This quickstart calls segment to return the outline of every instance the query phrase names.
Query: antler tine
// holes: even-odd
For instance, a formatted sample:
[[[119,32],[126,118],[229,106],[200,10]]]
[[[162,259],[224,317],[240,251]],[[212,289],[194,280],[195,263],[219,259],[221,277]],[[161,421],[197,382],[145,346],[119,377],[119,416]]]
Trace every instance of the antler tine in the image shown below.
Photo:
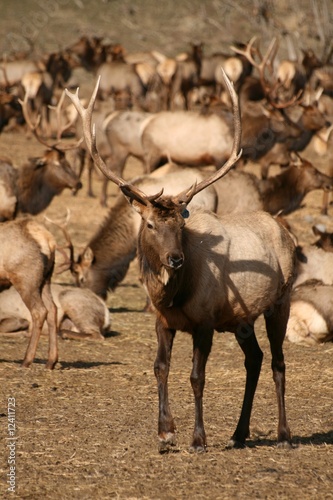
[[[255,67],[258,67],[258,64],[253,57],[252,54],[253,45],[257,39],[257,36],[253,36],[250,41],[247,45],[245,50],[234,46],[229,47],[235,52],[246,57],[251,64]]]
[[[48,149],[52,149],[61,152],[65,149],[71,149],[78,146],[82,140],[78,141],[78,143],[73,146],[65,148],[60,149],[58,146],[59,141],[53,144],[50,144],[46,141],[41,138],[38,132],[38,128],[40,124],[41,120],[41,116],[39,113],[36,120],[35,123],[33,123],[28,110],[28,95],[29,94],[25,93],[24,100],[19,99],[19,102],[21,105],[24,118],[29,128],[38,142],[39,142]]]
[[[92,114],[99,86],[101,76],[99,76],[86,109],[82,104],[79,97],[79,87],[74,94],[65,89],[66,94],[71,100],[82,120],[84,137],[86,144],[95,164],[103,174],[120,188],[125,188],[128,192],[135,193],[136,198],[139,199],[146,204],[148,199],[146,195],[137,188],[130,184],[122,178],[118,176],[108,168],[98,152],[96,142],[96,128],[94,123],[92,127]]]
[[[57,250],[62,254],[64,258],[64,262],[63,262],[57,266],[56,274],[60,274],[68,270],[73,271],[74,262],[74,246],[73,244],[67,228],[70,219],[71,213],[67,207],[67,213],[65,221],[61,223],[54,221],[46,216],[44,216],[45,220],[51,223],[60,229],[65,237],[66,243],[63,247],[57,246]],[[65,252],[66,247],[69,249],[69,258]]]
[[[61,109],[63,105],[65,97],[65,91],[64,89],[56,106],[48,105],[49,109],[54,110],[56,114],[57,124],[57,141],[54,146],[58,146],[61,141],[62,134],[71,127],[74,123],[77,117],[75,116],[62,126]],[[68,150],[76,148],[83,142],[83,138],[81,138],[73,144],[70,144],[66,146],[62,146],[62,150]]]
[[[232,150],[228,160],[212,175],[198,184],[191,186],[189,190],[185,190],[175,197],[180,203],[189,203],[194,195],[198,193],[221,178],[226,175],[242,155],[242,150],[240,150],[241,134],[241,123],[238,97],[233,85],[221,66],[222,75],[231,98],[233,108],[234,130],[234,136]]]

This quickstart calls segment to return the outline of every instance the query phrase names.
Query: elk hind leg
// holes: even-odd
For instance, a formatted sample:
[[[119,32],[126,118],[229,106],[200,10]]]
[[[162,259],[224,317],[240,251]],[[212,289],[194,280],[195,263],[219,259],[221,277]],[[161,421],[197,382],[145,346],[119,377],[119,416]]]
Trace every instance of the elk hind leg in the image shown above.
[[[29,289],[29,293],[24,293],[19,290],[18,291],[20,294],[23,301],[29,310],[31,314],[31,323],[30,328],[31,334],[30,339],[22,365],[24,367],[29,367],[33,361],[35,357],[37,348],[43,325],[47,315],[47,311],[40,294],[37,290],[32,293]]]
[[[289,315],[290,308],[289,293],[288,295],[265,314],[266,327],[269,340],[272,357],[272,365],[273,379],[275,383],[276,392],[278,407],[278,447],[291,448],[291,435],[286,416],[285,401],[285,366],[283,350],[283,343],[285,336]]]
[[[242,327],[242,330],[236,334],[236,338],[245,356],[246,380],[244,396],[240,417],[235,431],[227,446],[228,449],[235,448],[241,448],[245,446],[245,440],[249,437],[250,431],[250,421],[254,397],[260,374],[263,356],[263,354],[258,344],[252,324],[248,324],[246,328]]]
[[[189,451],[204,452],[206,449],[207,444],[203,418],[203,394],[205,383],[205,370],[207,361],[211,350],[214,330],[210,330],[208,331],[196,331],[193,335],[193,364],[190,378],[195,400],[195,423],[192,444]]]
[[[57,331],[57,309],[54,302],[52,297],[50,283],[46,282],[43,288],[42,293],[42,298],[47,311],[46,322],[47,320],[49,339],[49,345],[48,360],[45,368],[53,369],[56,364],[58,360],[58,354]]]

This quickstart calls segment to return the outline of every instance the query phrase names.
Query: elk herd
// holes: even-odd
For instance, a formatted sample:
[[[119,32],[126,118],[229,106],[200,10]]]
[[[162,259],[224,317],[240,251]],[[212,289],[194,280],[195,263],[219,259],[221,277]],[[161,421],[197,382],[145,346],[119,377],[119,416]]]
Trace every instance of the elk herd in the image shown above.
[[[172,57],[157,51],[128,53],[121,44],[110,44],[102,38],[84,36],[61,51],[33,60],[20,55],[0,62],[0,134],[14,129],[43,145],[44,153],[16,166],[11,158],[0,157],[0,333],[13,334],[24,331],[30,338],[22,366],[28,367],[34,360],[40,335],[46,330],[49,337],[48,368],[53,369],[58,360],[57,338],[102,340],[112,324],[106,298],[125,277],[131,263],[136,257],[147,300],[146,310],[156,314],[157,354],[154,366],[159,398],[158,434],[161,452],[175,445],[175,426],[168,399],[168,378],[173,341],[177,330],[191,334],[193,342],[193,362],[191,380],[195,403],[195,423],[191,450],[204,451],[207,445],[202,412],[205,368],[211,349],[214,331],[233,333],[245,357],[246,383],[241,415],[228,447],[243,447],[249,434],[251,412],[263,356],[255,335],[255,320],[263,314],[271,350],[273,375],[278,403],[278,446],[290,448],[291,440],[284,403],[285,367],[282,345],[285,338],[306,346],[333,340],[333,237],[326,227],[313,226],[311,230],[318,239],[311,245],[300,242],[300,235],[290,226],[287,216],[300,208],[311,191],[320,190],[323,198],[317,212],[329,221],[330,193],[333,189],[333,78],[331,57],[321,60],[309,49],[304,49],[297,61],[280,59],[278,38],[272,39],[264,53],[256,36],[247,43],[236,43],[222,53],[207,54],[203,44],[192,44],[189,51]],[[56,240],[50,228],[35,219],[67,188],[77,196],[93,196],[95,174],[104,174],[100,202],[108,210],[105,218],[89,238],[80,254],[73,246],[68,223],[58,224],[67,243],[63,248]],[[61,272],[70,271],[74,283],[68,286],[56,283],[56,251],[62,254]],[[126,164],[131,156],[142,162],[142,175],[128,179]],[[98,81],[81,97],[79,76],[83,74],[87,82]],[[111,206],[107,188],[110,181],[120,189]]]

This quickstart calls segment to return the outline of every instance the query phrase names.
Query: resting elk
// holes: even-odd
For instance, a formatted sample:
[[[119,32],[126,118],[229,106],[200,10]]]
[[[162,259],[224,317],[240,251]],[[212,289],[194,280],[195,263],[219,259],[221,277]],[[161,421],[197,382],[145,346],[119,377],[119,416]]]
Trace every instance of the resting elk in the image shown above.
[[[51,293],[55,304],[57,308],[57,326],[59,334],[62,338],[86,340],[104,340],[104,334],[109,329],[111,324],[109,311],[104,302],[89,289],[82,289],[77,287],[51,283]],[[23,332],[28,329],[31,323],[31,315],[14,286],[0,293],[0,333],[16,335],[14,332]],[[42,334],[46,333],[43,327]]]
[[[305,282],[294,289],[291,298],[291,306],[289,319],[286,334],[286,338],[290,341],[301,345],[312,346],[333,340],[333,286],[325,284],[321,281],[313,279]]]
[[[58,359],[56,309],[51,293],[50,286],[51,277],[54,269],[56,242],[53,236],[44,226],[29,218],[25,218],[4,222],[0,225],[0,237],[1,241],[0,252],[0,288],[4,289],[11,285],[16,289],[31,315],[30,339],[22,365],[28,368],[34,360],[40,335],[45,320],[47,322],[49,337],[49,347],[48,360],[46,364],[46,368],[53,369]]]
[[[245,356],[246,382],[243,406],[236,429],[228,445],[229,448],[243,447],[249,434],[251,410],[262,363],[263,354],[257,342],[254,330],[254,322],[259,315],[264,314],[271,348],[273,377],[275,382],[279,413],[278,432],[278,447],[291,447],[291,435],[286,416],[284,395],[285,391],[285,366],[282,346],[289,314],[291,288],[294,274],[295,246],[287,230],[265,212],[257,212],[219,217],[212,212],[198,209],[189,212],[187,207],[194,196],[226,174],[239,158],[241,127],[237,94],[229,80],[225,77],[233,105],[234,127],[235,132],[231,154],[219,170],[203,181],[188,188],[177,195],[167,196],[161,191],[154,195],[147,195],[142,191],[107,169],[97,150],[95,134],[91,129],[91,115],[98,88],[97,84],[87,108],[82,107],[78,94],[67,93],[76,107],[84,123],[84,135],[93,159],[100,170],[118,186],[142,219],[138,239],[138,258],[142,280],[156,312],[157,354],[154,369],[158,387],[159,402],[158,434],[161,452],[167,450],[175,444],[175,423],[170,410],[168,394],[168,378],[173,341],[177,330],[188,332],[193,338],[193,364],[191,379],[195,403],[195,423],[191,451],[204,451],[207,445],[203,416],[203,393],[205,382],[205,367],[211,349],[214,330],[233,332]]]

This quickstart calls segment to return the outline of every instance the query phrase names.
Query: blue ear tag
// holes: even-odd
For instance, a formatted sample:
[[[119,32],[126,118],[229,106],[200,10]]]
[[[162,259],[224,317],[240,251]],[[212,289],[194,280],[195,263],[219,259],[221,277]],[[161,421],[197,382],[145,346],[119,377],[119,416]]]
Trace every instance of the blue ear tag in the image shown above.
[[[182,217],[185,219],[189,217],[189,215],[190,215],[188,210],[186,209],[188,208],[184,208],[184,209],[181,213]]]

